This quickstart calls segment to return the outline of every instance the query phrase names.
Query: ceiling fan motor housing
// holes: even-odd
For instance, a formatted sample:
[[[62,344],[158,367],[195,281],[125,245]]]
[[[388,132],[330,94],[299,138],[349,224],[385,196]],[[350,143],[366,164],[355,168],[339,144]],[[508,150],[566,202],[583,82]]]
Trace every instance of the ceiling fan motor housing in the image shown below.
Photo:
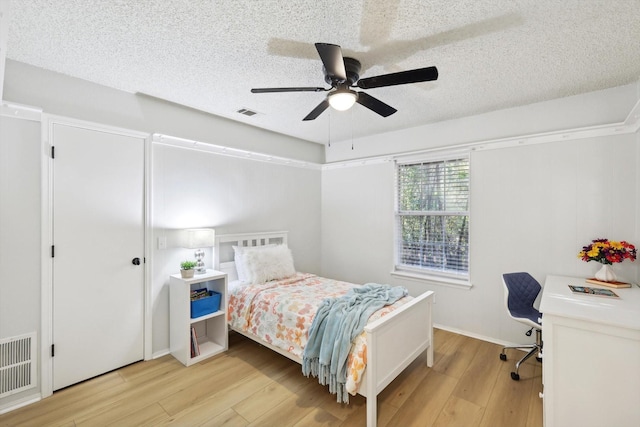
[[[325,67],[323,66],[324,79],[327,83],[333,87],[345,86],[349,87],[354,86],[359,79],[359,75],[361,68],[361,63],[356,59],[349,57],[343,57],[344,63],[347,79],[344,83],[341,80],[333,79],[329,76]]]

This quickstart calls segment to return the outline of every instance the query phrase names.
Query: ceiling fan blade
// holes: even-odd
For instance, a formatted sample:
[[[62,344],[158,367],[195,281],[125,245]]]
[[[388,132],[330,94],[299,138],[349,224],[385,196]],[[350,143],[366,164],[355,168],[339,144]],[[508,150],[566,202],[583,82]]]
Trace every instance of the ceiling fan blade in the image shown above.
[[[434,66],[394,73],[393,73],[360,79],[357,83],[358,88],[367,89],[397,85],[437,80],[438,76],[438,69]]]
[[[251,93],[264,93],[285,92],[321,92],[329,90],[321,87],[282,87],[280,88],[255,88],[251,89]]]
[[[329,107],[329,103],[327,99],[325,99],[312,110],[303,120],[304,121],[314,120],[315,119],[323,112]]]
[[[346,81],[347,77],[341,47],[337,45],[322,43],[315,43],[316,48],[325,68],[327,74],[330,78],[342,81]]]
[[[372,96],[364,92],[359,92],[358,97],[356,102],[362,105],[380,115],[384,117],[387,117],[393,114],[397,111],[396,109],[383,102]]]

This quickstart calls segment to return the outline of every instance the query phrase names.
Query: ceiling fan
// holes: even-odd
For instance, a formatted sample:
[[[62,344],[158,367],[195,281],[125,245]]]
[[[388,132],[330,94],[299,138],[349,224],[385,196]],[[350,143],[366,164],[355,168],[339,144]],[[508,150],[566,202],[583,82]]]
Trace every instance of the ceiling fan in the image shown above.
[[[326,82],[332,87],[328,88],[314,87],[252,88],[251,93],[296,92],[329,92],[326,98],[311,111],[302,121],[307,121],[315,119],[330,106],[337,110],[343,111],[349,109],[356,102],[384,117],[394,114],[397,110],[365,92],[357,91],[350,89],[356,87],[363,89],[367,89],[436,80],[438,76],[438,69],[434,66],[387,74],[360,79],[359,73],[361,68],[360,62],[353,58],[342,56],[341,46],[325,43],[314,43],[324,66],[323,70]]]

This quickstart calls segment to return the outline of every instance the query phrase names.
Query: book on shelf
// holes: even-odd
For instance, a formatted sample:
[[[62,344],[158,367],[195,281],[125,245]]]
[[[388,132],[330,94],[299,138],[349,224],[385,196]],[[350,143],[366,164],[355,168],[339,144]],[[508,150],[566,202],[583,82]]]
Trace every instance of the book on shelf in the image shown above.
[[[190,297],[191,301],[195,301],[209,296],[209,289],[205,288],[201,289],[191,290]]]
[[[619,298],[619,296],[613,291],[609,289],[597,288],[581,286],[568,285],[570,289],[573,293],[585,294],[590,295]]]
[[[190,332],[190,353],[192,358],[195,357],[194,335],[194,329],[195,328],[191,327]]]
[[[200,350],[199,345],[197,339],[197,335],[194,327],[191,327],[191,357],[195,357],[200,355]]]

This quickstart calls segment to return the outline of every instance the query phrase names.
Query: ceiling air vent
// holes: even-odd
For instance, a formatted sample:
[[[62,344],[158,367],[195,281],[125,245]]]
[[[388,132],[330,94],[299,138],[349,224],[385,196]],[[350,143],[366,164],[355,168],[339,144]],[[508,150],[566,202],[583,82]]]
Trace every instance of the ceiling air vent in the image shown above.
[[[245,108],[240,108],[242,109],[237,110],[237,112],[243,115],[250,117],[255,115],[259,113],[256,112]]]

